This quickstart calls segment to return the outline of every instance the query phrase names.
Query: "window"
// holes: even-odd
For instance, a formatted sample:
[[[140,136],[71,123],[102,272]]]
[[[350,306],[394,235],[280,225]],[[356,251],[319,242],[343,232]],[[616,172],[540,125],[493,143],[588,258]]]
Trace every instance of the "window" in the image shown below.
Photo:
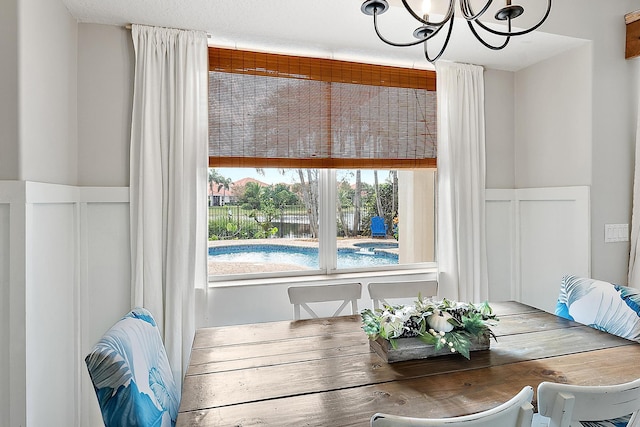
[[[435,76],[433,72],[210,48],[209,121],[210,136],[209,159],[209,266],[211,279],[229,275],[240,278],[255,273],[266,275],[335,273],[352,271],[407,268],[434,261],[435,111]]]

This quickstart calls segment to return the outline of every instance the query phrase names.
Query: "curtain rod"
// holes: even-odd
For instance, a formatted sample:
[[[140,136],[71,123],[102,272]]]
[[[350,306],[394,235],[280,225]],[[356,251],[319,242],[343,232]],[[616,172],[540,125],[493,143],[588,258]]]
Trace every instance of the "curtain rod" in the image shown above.
[[[132,24],[127,24],[123,27],[127,30],[131,30],[132,28]],[[210,33],[206,33],[207,38],[210,39],[212,37]],[[162,27],[165,28],[169,28],[171,27]],[[185,30],[183,29],[178,29],[179,30]],[[177,29],[177,28],[171,28],[173,29]]]

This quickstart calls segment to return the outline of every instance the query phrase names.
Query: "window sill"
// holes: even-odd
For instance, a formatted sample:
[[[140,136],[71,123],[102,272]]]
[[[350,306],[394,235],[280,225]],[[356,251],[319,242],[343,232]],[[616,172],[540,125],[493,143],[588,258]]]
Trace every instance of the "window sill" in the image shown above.
[[[351,281],[357,281],[365,283],[373,281],[378,281],[387,279],[408,280],[430,280],[437,279],[437,266],[432,267],[416,268],[409,268],[393,270],[368,271],[364,272],[350,272],[331,274],[321,274],[288,276],[270,277],[230,280],[208,281],[209,288],[222,288],[252,286],[276,285],[286,283],[320,283],[318,284]]]

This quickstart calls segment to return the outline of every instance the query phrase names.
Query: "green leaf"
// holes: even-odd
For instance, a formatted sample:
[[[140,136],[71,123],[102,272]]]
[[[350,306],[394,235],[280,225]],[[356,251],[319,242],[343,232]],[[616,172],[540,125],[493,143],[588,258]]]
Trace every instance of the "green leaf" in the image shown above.
[[[436,345],[436,344],[439,339],[431,334],[430,334],[426,333],[428,334],[418,336],[419,339],[425,343],[431,345]]]
[[[453,343],[453,348],[459,353],[465,357],[465,358],[470,359],[470,351],[469,351],[471,343],[467,336],[468,335],[464,332],[453,331],[445,335],[445,339],[449,342]]]
[[[474,336],[480,335],[487,327],[483,318],[482,314],[478,313],[469,313],[468,316],[463,316],[462,318],[463,328],[470,334]]]

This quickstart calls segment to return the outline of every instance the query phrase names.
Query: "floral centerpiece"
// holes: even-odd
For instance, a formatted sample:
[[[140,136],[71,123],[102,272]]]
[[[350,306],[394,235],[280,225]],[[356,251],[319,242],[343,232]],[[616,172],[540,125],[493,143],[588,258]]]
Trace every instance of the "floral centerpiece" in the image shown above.
[[[434,355],[438,355],[458,352],[469,360],[470,350],[488,348],[490,337],[496,338],[490,328],[498,320],[488,303],[477,304],[457,302],[445,299],[441,300],[423,299],[419,296],[414,305],[384,305],[384,309],[363,309],[361,314],[364,332],[369,336],[372,347],[378,352],[381,339],[388,342],[393,350],[397,350],[399,340],[403,338],[416,338],[423,343],[432,347]],[[473,347],[480,342],[486,343],[477,348]],[[430,357],[426,355],[417,357]]]

